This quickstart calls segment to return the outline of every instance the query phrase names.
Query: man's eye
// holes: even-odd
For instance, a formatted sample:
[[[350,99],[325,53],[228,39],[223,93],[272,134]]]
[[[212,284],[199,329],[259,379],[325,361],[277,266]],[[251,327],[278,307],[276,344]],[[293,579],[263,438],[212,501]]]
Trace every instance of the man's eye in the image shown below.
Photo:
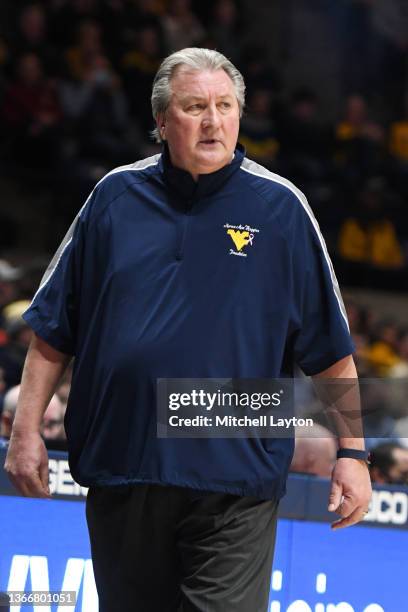
[[[204,107],[202,106],[204,105],[196,103],[198,104],[194,104],[192,105],[187,109],[190,110],[195,111],[200,110]]]
[[[231,103],[224,101],[225,102],[221,102],[220,106],[222,107],[220,108],[227,109],[231,108]]]

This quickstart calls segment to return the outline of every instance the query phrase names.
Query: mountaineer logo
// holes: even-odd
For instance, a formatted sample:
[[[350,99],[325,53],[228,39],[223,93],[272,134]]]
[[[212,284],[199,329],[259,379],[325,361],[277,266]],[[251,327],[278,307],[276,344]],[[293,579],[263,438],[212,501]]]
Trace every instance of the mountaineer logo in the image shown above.
[[[255,233],[259,233],[259,229],[253,228],[247,225],[233,225],[226,223],[223,227],[227,230],[227,234],[231,237],[236,249],[230,248],[229,255],[237,255],[243,257],[247,257],[247,253],[242,250],[248,245],[252,246],[255,234]]]

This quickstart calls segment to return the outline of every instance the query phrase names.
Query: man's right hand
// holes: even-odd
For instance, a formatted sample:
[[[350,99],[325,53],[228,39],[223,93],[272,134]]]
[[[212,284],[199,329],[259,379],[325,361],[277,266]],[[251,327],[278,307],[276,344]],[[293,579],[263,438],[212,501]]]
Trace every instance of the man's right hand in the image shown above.
[[[8,450],[4,467],[12,483],[15,487],[23,496],[32,497],[51,498],[49,487],[49,478],[48,455],[45,445],[40,433],[34,432],[13,432],[11,436]]]

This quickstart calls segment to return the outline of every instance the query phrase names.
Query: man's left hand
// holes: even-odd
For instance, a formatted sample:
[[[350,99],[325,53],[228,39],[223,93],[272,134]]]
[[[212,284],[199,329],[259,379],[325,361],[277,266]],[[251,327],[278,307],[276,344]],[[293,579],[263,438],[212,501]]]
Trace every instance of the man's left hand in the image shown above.
[[[357,523],[362,520],[367,512],[372,493],[370,477],[368,467],[365,462],[356,460],[351,458],[342,458],[337,460],[332,473],[332,482],[328,510],[339,514],[342,518],[332,523],[332,529],[337,529],[350,526]]]

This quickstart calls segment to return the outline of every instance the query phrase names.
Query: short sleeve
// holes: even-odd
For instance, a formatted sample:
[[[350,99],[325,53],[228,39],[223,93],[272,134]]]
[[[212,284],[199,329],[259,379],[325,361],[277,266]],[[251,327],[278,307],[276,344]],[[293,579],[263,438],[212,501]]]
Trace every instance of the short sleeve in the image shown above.
[[[341,359],[354,352],[354,347],[349,330],[347,316],[334,270],[328,254],[326,245],[316,220],[306,201],[303,205],[299,206],[293,239],[293,267],[294,309],[297,329],[293,338],[294,359],[306,375],[314,375],[326,369]]]
[[[74,220],[51,261],[42,279],[39,287],[28,309],[23,313],[23,318],[38,336],[57,350],[70,355],[75,355],[79,311],[80,305],[82,270],[89,215],[93,195],[92,193]]]

